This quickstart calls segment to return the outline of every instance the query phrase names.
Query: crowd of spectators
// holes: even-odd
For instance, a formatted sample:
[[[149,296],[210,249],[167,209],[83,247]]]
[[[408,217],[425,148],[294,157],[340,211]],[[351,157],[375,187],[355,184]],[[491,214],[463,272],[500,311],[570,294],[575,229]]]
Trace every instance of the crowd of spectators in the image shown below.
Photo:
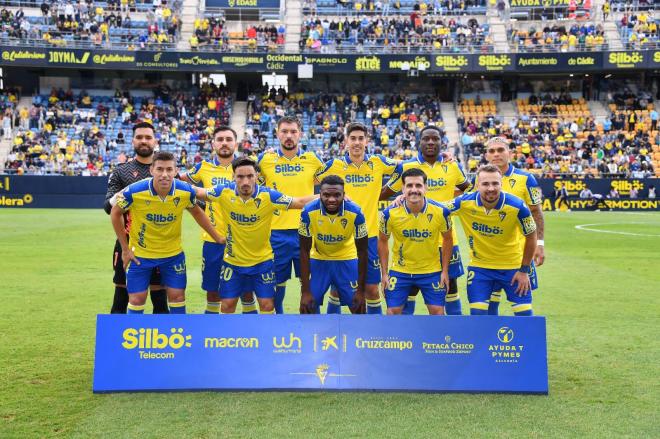
[[[161,149],[175,152],[182,166],[190,166],[202,160],[210,151],[209,140],[215,126],[229,123],[231,100],[223,85],[219,87],[210,82],[192,93],[176,90],[164,85],[154,88],[152,96],[146,97],[133,96],[130,92],[117,90],[114,97],[90,96],[85,90],[76,95],[72,90],[53,89],[49,95],[35,95],[29,109],[24,107],[19,109],[19,126],[13,137],[13,147],[4,166],[11,172],[35,174],[94,175],[106,175],[115,164],[125,162],[132,153],[132,125],[139,121],[146,121],[154,124]]]
[[[325,14],[345,15],[360,14],[373,14],[384,15],[409,14],[412,10],[423,14],[454,15],[469,13],[486,13],[486,0],[303,0],[303,12],[314,14],[318,13]]]
[[[328,52],[345,50],[350,51],[368,51],[379,50],[389,52],[415,52],[419,51],[448,52],[487,52],[493,50],[493,41],[487,24],[481,24],[474,18],[467,19],[425,16],[414,11],[409,17],[364,16],[339,19],[330,19],[317,16],[306,18],[302,23],[300,46],[302,50]]]
[[[622,37],[624,46],[629,50],[648,49],[656,48],[658,44],[658,20],[647,12],[642,12],[638,13],[625,13],[618,22],[619,29]]]
[[[102,47],[115,45],[130,49],[134,49],[174,44],[178,37],[181,25],[179,12],[182,3],[178,0],[155,0],[136,18],[137,13],[133,11],[135,4],[130,4],[124,0],[96,4],[92,1],[70,1],[58,0],[53,2],[45,1],[41,4],[41,15],[27,15],[24,9],[20,8],[13,12],[5,7],[0,12],[0,37],[4,40],[19,40],[37,44],[46,44],[60,46],[90,45]]]
[[[248,129],[243,142],[243,149],[260,151],[275,146],[275,131],[277,119],[285,115],[294,115],[303,122],[303,148],[316,150],[325,159],[342,154],[342,146],[344,138],[343,128],[348,121],[359,121],[371,128],[371,141],[370,152],[383,154],[392,158],[403,159],[409,158],[416,154],[417,135],[422,126],[429,124],[444,127],[440,111],[439,99],[426,95],[359,93],[310,93],[302,91],[287,93],[282,88],[278,89],[265,87],[260,93],[251,95],[248,104]],[[447,145],[446,135],[443,141]]]
[[[196,18],[194,25],[194,32],[189,41],[191,49],[198,50],[230,51],[234,50],[247,51],[277,51],[284,47],[286,34],[286,27],[282,24],[277,25],[271,24],[247,25],[243,31],[229,32],[226,27],[226,23],[224,17],[210,16]]]
[[[524,28],[511,28],[509,38],[512,48],[520,52],[563,52],[586,51],[598,51],[605,50],[607,46],[602,25],[584,24],[575,23],[569,26],[563,24],[545,25],[541,27],[534,25]]]
[[[633,124],[614,122],[608,119],[597,122],[586,107],[586,102],[573,98],[567,93],[556,95],[531,96],[518,102],[518,115],[512,120],[505,123],[496,115],[488,115],[479,122],[458,118],[463,134],[462,140],[468,154],[468,170],[473,171],[483,162],[484,144],[488,137],[498,135],[510,138],[514,164],[518,167],[548,178],[566,175],[581,177],[609,176],[642,178],[656,176],[658,163],[657,159],[659,139],[658,133],[645,123]]]

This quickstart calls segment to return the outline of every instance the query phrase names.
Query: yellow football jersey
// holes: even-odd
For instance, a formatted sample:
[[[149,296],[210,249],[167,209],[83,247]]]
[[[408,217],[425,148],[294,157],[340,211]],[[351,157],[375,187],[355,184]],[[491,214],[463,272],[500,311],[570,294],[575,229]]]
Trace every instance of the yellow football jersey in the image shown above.
[[[390,180],[387,184],[394,192],[400,192],[402,189],[402,183],[401,176],[407,169],[418,168],[425,172],[427,179],[427,197],[437,202],[442,202],[452,200],[455,196],[455,188],[469,181],[461,165],[457,162],[438,161],[432,165],[425,161],[422,155],[418,154],[416,158],[404,161],[398,164]]]
[[[526,171],[518,169],[510,164],[508,170],[503,174],[502,181],[502,191],[512,194],[523,200],[528,206],[539,205],[542,203],[542,191],[534,175]],[[471,191],[477,191],[477,180],[475,176]]]
[[[479,192],[465,194],[445,204],[451,212],[459,217],[468,241],[471,257],[470,266],[491,269],[516,269],[521,266],[523,251],[519,244],[520,240],[524,240],[523,235],[527,235],[536,231],[536,226],[529,209],[523,200],[513,195],[502,192],[498,201],[493,209],[488,210],[483,206]]]
[[[324,163],[315,153],[298,151],[298,154],[291,159],[286,158],[279,149],[277,152],[265,153],[259,157],[258,162],[261,169],[261,176],[260,183],[267,187],[280,191],[285,192],[293,197],[301,197],[314,195],[315,175],[324,168]],[[272,230],[297,230],[300,220],[300,211],[296,210],[278,213],[272,221]]]
[[[130,212],[131,220],[131,226],[129,236],[131,246],[135,255],[139,257],[154,259],[175,256],[183,251],[181,243],[181,230],[183,211],[195,207],[196,193],[190,184],[179,180],[174,180],[170,191],[162,200],[153,186],[153,178],[148,178],[127,186],[123,193],[123,197],[119,197],[117,204],[122,210]]]
[[[207,191],[207,196],[220,210],[227,227],[226,242],[224,260],[230,264],[243,267],[250,267],[273,259],[273,254],[270,242],[271,224],[276,210],[285,210],[289,208],[292,198],[275,190],[257,185],[251,198],[244,202],[238,194],[235,183],[228,185],[219,185]]]
[[[432,165],[424,160],[420,152],[417,157],[403,162],[397,166],[391,179],[387,185],[395,192],[400,192],[402,189],[402,183],[401,176],[407,169],[418,168],[425,172],[427,179],[427,189],[426,196],[432,200],[439,202],[444,202],[454,199],[456,187],[468,182],[467,177],[461,165],[454,161],[449,162],[438,160]],[[454,245],[458,245],[458,237],[454,228],[452,233]]]
[[[211,188],[220,185],[227,185],[233,183],[233,170],[231,164],[225,166],[221,165],[217,158],[211,161],[202,161],[186,173],[187,177],[195,184],[205,188]],[[211,201],[206,204],[206,213],[211,222],[220,235],[226,236],[226,225],[222,216],[214,207]],[[215,242],[213,238],[204,231],[202,231],[202,240],[209,242]]]
[[[449,210],[441,204],[427,198],[422,211],[418,214],[411,213],[404,203],[396,207],[391,206],[380,213],[380,232],[393,238],[393,244],[390,259],[390,269],[396,271],[409,274],[427,274],[441,271],[440,253],[438,249],[442,241],[441,234],[452,229]]]
[[[333,159],[327,162],[324,168],[318,175],[318,180],[329,175],[337,175],[345,181],[345,192],[351,200],[360,206],[366,219],[369,237],[376,237],[378,233],[378,203],[384,177],[390,177],[396,168],[396,162],[381,155],[366,155],[362,164],[358,166],[350,160],[348,153],[344,157]]]
[[[365,218],[359,206],[353,202],[345,201],[338,212],[334,215],[328,214],[321,202],[318,198],[306,205],[301,214],[301,220],[298,234],[305,237],[311,237],[313,242],[310,257],[314,259],[325,260],[348,260],[357,258],[357,252],[354,239],[366,238],[368,236]]]

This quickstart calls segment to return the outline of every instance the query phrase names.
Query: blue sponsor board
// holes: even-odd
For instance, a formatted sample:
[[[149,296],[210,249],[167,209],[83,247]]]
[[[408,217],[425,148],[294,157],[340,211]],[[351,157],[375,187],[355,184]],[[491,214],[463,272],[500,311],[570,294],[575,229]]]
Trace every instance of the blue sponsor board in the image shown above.
[[[96,349],[93,392],[223,390],[367,390],[396,391],[548,393],[547,355],[545,318],[477,316],[453,317],[421,316],[357,316],[325,315],[315,316],[283,315],[279,316],[237,315],[225,316],[195,315],[137,316],[99,315],[97,321]]]

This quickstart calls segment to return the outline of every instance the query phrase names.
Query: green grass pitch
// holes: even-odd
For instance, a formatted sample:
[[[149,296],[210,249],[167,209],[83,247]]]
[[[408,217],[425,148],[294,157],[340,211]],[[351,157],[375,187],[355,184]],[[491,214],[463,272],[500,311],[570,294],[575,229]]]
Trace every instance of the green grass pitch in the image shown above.
[[[547,263],[539,269],[541,288],[535,298],[535,313],[547,316],[550,384],[550,396],[368,393],[188,393],[92,395],[91,389],[96,314],[108,312],[113,292],[111,281],[111,256],[114,239],[109,219],[101,210],[2,210],[0,217],[1,267],[3,298],[0,313],[0,437],[151,437],[155,438],[208,437],[309,437],[320,438],[484,436],[493,437],[660,437],[657,415],[660,401],[660,213],[547,213],[546,218]],[[184,246],[188,257],[189,276],[188,311],[202,312],[205,299],[199,287],[201,243],[193,218],[186,218]],[[287,301],[288,312],[295,310],[298,290],[291,284]]]

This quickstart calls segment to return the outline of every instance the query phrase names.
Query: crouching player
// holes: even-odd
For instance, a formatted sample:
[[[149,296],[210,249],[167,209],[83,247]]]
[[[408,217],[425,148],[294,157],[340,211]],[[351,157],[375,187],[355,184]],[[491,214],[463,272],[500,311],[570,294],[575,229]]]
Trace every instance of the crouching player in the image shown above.
[[[352,313],[365,313],[365,287],[368,257],[368,236],[365,218],[359,206],[353,202],[344,200],[344,181],[338,176],[330,175],[322,179],[320,186],[320,198],[306,205],[302,212],[299,230],[300,240],[301,295],[300,314],[319,313],[326,292],[332,284],[338,292],[341,305],[349,306]]]
[[[195,204],[196,198],[195,190],[187,183],[175,179],[177,172],[176,160],[172,154],[167,152],[159,152],[154,155],[150,170],[152,177],[130,185],[117,197],[117,202],[111,210],[111,220],[122,250],[122,260],[126,270],[127,290],[129,295],[128,314],[143,314],[151,275],[154,268],[160,269],[162,283],[166,288],[170,313],[185,314],[185,290],[187,281],[185,257],[181,244],[181,230],[183,211],[188,210],[199,225],[219,243],[224,242],[202,210]],[[130,233],[130,248],[124,230],[123,213],[130,211],[132,222]]]
[[[512,305],[513,313],[518,316],[532,316],[532,290],[536,289],[536,276],[530,267],[537,243],[536,225],[529,209],[523,200],[511,194],[502,192],[502,174],[499,168],[493,165],[484,165],[477,172],[477,192],[466,194],[447,203],[447,207],[459,217],[467,237],[471,256],[467,280],[467,291],[472,315],[487,315],[491,293],[503,289]],[[520,240],[524,240],[524,248],[519,245]]]
[[[386,301],[388,315],[401,314],[409,295],[415,287],[421,291],[430,314],[435,315],[443,315],[447,288],[449,284],[449,265],[453,249],[450,214],[449,210],[439,203],[426,198],[426,174],[417,167],[404,171],[401,177],[404,200],[399,206],[390,206],[381,213],[378,249],[381,265],[382,285]],[[392,263],[389,272],[389,238],[391,234],[394,238]],[[438,257],[438,248],[441,244],[441,263]]]

